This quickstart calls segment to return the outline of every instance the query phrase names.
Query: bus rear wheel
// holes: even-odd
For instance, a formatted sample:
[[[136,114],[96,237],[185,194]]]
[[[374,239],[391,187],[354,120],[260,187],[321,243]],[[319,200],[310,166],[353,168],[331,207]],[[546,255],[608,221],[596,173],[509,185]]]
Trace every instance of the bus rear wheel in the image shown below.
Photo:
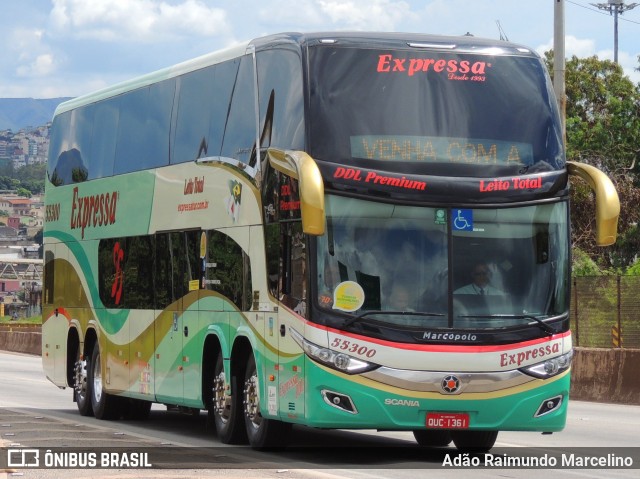
[[[281,447],[285,445],[292,425],[278,420],[264,418],[261,414],[260,409],[260,389],[255,360],[251,354],[247,363],[243,393],[244,399],[244,407],[245,425],[249,443],[254,449],[268,449]]]
[[[92,357],[89,367],[88,379],[92,409],[95,417],[98,419],[115,419],[119,416],[120,412],[118,401],[119,398],[108,393],[103,388],[101,362],[101,357],[98,344],[96,344],[93,350]]]
[[[241,444],[246,443],[246,436],[243,423],[242,412],[241,395],[234,376],[232,376],[231,395],[226,394],[229,388],[226,379],[224,369],[222,352],[219,352],[216,359],[213,376],[211,383],[212,400],[209,411],[209,415],[212,415],[215,425],[218,437],[222,443],[229,444]]]
[[[458,450],[469,452],[481,453],[489,451],[494,445],[498,435],[498,431],[452,431],[451,436],[454,443]]]
[[[416,441],[420,446],[427,447],[446,447],[452,442],[451,432],[448,430],[414,430],[413,434]]]
[[[88,379],[88,372],[91,363],[83,356],[80,348],[79,347],[74,365],[74,382],[73,386],[74,400],[76,402],[78,410],[81,416],[89,416],[93,415],[93,411],[91,401],[91,383]]]

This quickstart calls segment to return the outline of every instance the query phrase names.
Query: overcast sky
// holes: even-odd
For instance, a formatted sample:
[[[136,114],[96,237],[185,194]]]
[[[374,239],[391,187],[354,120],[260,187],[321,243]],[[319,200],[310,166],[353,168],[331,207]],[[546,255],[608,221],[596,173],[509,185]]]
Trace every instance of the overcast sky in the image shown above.
[[[258,36],[286,31],[302,31],[355,30],[417,32],[451,35],[470,33],[480,37],[499,38],[498,21],[509,40],[531,47],[541,53],[553,46],[554,0],[214,0],[0,0],[0,97],[22,97],[45,98],[80,95],[129,78],[165,67]],[[597,55],[602,59],[613,59],[614,20],[610,14],[599,10],[586,0],[566,0],[566,53],[582,57]],[[619,61],[634,82],[640,82],[638,56],[640,52],[640,6],[619,16]]]

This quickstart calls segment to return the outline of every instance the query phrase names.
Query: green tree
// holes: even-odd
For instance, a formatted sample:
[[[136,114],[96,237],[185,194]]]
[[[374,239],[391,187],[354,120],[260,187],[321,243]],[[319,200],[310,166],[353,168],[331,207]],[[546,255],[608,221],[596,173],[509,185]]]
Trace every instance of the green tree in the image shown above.
[[[628,268],[627,273],[628,275],[639,276],[640,276],[640,260],[639,258],[632,266]]]
[[[622,271],[634,262],[640,250],[640,236],[637,225],[640,221],[640,114],[640,85],[635,85],[624,73],[620,66],[609,60],[600,60],[595,56],[581,59],[574,56],[566,63],[566,92],[567,96],[566,121],[567,159],[587,163],[602,169],[612,180],[616,187],[621,201],[621,211],[618,228],[619,236],[616,244],[608,248],[600,248],[595,244],[594,229],[595,213],[592,192],[582,180],[572,180],[572,245],[584,252],[602,269],[617,269]],[[553,72],[553,53],[545,53],[548,69]]]
[[[585,252],[578,248],[574,248],[572,252],[572,272],[573,276],[598,276],[602,275],[602,272],[598,266]]]
[[[17,194],[28,197],[44,193],[44,180],[46,172],[46,164],[29,165],[16,169],[14,169],[12,164],[0,168],[0,189],[20,190],[24,190]]]
[[[22,187],[20,187],[16,189],[16,194],[23,197],[30,198],[32,195],[31,191]]]

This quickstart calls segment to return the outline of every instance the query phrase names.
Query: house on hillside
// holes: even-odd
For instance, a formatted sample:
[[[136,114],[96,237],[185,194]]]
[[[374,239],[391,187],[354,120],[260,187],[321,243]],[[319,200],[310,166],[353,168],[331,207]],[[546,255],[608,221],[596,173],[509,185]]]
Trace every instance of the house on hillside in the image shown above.
[[[0,210],[5,210],[9,212],[9,216],[27,216],[31,213],[32,205],[31,199],[23,197],[15,196],[6,196],[1,198],[0,199]]]

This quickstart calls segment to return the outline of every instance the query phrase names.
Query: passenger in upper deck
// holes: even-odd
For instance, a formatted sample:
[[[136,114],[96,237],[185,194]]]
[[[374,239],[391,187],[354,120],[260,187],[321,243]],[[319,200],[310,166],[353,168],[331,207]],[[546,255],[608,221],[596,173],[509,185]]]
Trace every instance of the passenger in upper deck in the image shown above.
[[[472,282],[455,290],[453,294],[472,295],[480,295],[503,296],[505,293],[490,284],[492,274],[491,270],[486,262],[480,261],[475,264],[471,274]]]

